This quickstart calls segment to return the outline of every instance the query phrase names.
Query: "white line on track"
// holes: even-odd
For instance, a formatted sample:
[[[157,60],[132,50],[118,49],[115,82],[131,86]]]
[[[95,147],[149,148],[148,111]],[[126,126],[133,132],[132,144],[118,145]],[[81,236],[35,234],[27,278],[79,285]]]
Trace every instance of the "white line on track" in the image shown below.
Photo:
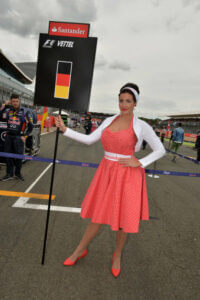
[[[52,163],[50,163],[46,169],[45,167],[45,169],[33,183],[26,189],[25,193],[28,193],[35,185],[40,179],[48,170],[52,165]],[[30,198],[26,197],[22,197],[18,198],[18,199],[13,206],[14,207],[24,207],[24,206]]]
[[[55,132],[53,131],[49,132],[45,132],[40,134],[41,136]]]
[[[32,209],[41,210],[46,210],[48,209],[48,205],[33,204],[29,204],[26,202],[28,202],[30,198],[26,197],[20,197],[14,204],[12,207]],[[71,212],[74,213],[80,213],[81,209],[79,208],[71,207],[55,206],[51,205],[51,211]],[[48,166],[39,176],[26,190],[25,192],[28,193],[36,184],[49,169],[53,164],[51,162]]]

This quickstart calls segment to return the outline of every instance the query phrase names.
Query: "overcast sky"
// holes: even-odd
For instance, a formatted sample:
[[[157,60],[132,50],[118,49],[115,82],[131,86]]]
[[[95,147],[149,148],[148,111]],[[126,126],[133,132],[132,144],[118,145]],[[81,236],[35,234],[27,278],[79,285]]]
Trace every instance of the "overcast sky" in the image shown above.
[[[121,86],[127,82],[134,82],[138,84],[141,92],[137,110],[139,116],[154,117],[175,113],[200,112],[200,40],[199,36],[200,28],[200,0],[194,0],[59,0],[43,0],[39,1],[25,0],[0,0],[0,48],[13,62],[37,61],[38,37],[40,32],[47,33],[49,20],[90,23],[90,36],[98,37],[96,59],[90,103],[90,111],[108,112],[113,113],[118,112],[118,93]]]

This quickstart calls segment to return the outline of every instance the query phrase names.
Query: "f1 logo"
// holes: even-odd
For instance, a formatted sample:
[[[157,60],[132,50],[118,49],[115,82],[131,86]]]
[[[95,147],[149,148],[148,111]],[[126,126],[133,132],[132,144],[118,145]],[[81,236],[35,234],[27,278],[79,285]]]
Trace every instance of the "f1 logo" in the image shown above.
[[[52,48],[55,42],[55,40],[53,40],[47,39],[43,45],[42,47],[47,48]]]

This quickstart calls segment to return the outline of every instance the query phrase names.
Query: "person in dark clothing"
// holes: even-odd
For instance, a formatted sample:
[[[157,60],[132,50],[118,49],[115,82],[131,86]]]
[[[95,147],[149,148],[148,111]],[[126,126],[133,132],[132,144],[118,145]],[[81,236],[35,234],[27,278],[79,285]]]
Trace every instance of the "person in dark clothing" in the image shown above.
[[[19,96],[15,94],[12,94],[11,99],[5,102],[2,106],[0,112],[0,121],[7,121],[7,129],[5,141],[5,146],[4,151],[8,153],[23,154],[24,152],[24,145],[26,137],[30,134],[33,128],[33,121],[31,113],[28,110],[25,114],[24,108],[20,107],[20,103]],[[6,167],[6,175],[2,178],[2,182],[13,178],[14,174],[17,179],[24,180],[23,176],[21,174],[22,160],[20,159],[7,158]],[[15,166],[15,171],[14,169]]]
[[[161,135],[161,142],[164,143],[164,139],[166,134],[166,130],[167,131],[165,127],[163,127]]]
[[[173,132],[172,143],[171,147],[170,148],[171,151],[175,152],[172,159],[173,162],[176,162],[177,157],[176,154],[179,148],[183,143],[184,139],[184,129],[182,127],[182,123],[178,123],[177,126]]]
[[[142,149],[145,150],[147,143],[145,140],[143,140],[142,145]]]
[[[90,115],[89,117],[88,115],[85,119],[85,125],[84,123],[85,132],[88,136],[91,132],[92,124]]]
[[[160,131],[156,126],[154,130],[157,136],[160,137]]]
[[[197,150],[197,161],[200,161],[200,131],[198,131],[197,134],[197,138],[195,143],[195,147]]]

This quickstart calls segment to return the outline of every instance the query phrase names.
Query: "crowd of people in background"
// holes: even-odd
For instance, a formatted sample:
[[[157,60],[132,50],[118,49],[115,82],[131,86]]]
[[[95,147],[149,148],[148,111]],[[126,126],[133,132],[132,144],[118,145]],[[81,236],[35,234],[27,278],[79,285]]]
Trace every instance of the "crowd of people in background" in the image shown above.
[[[172,162],[176,162],[177,156],[176,154],[180,148],[184,141],[184,130],[181,122],[179,122],[172,127],[170,131],[170,134],[168,133],[166,127],[163,127],[160,129],[154,125],[152,127],[158,137],[160,137],[162,143],[164,144],[165,139],[167,138],[169,141],[168,145],[168,149],[173,152],[174,152],[172,158]],[[197,153],[196,160],[199,161],[200,161],[200,129],[198,132],[197,130],[197,135],[194,147],[196,149]],[[143,150],[145,150],[147,145],[147,141],[143,140],[142,147]]]
[[[5,147],[4,152],[9,152],[17,154],[24,154],[24,143],[28,136],[31,132],[33,128],[33,117],[31,114],[31,110],[25,110],[20,104],[19,95],[12,94],[10,99],[3,104],[0,109],[0,121],[7,122],[7,130],[5,140]],[[176,163],[177,156],[176,154],[180,148],[184,141],[184,130],[181,123],[177,123],[172,127],[169,134],[165,126],[160,129],[154,125],[153,129],[158,137],[159,137],[164,145],[166,137],[168,140],[168,149],[173,152],[172,161]],[[24,179],[21,173],[22,163],[20,159],[7,158],[6,163],[6,175],[0,180],[4,181],[15,178],[17,178],[20,180],[24,180]],[[79,122],[74,123],[76,127],[80,127],[80,123],[83,127],[86,135],[88,135],[95,130],[96,130],[101,123],[95,119],[88,113],[83,120]],[[197,136],[194,147],[197,152],[197,161],[200,161],[200,129],[197,133]],[[143,140],[142,149],[145,150],[147,145],[147,141]]]

